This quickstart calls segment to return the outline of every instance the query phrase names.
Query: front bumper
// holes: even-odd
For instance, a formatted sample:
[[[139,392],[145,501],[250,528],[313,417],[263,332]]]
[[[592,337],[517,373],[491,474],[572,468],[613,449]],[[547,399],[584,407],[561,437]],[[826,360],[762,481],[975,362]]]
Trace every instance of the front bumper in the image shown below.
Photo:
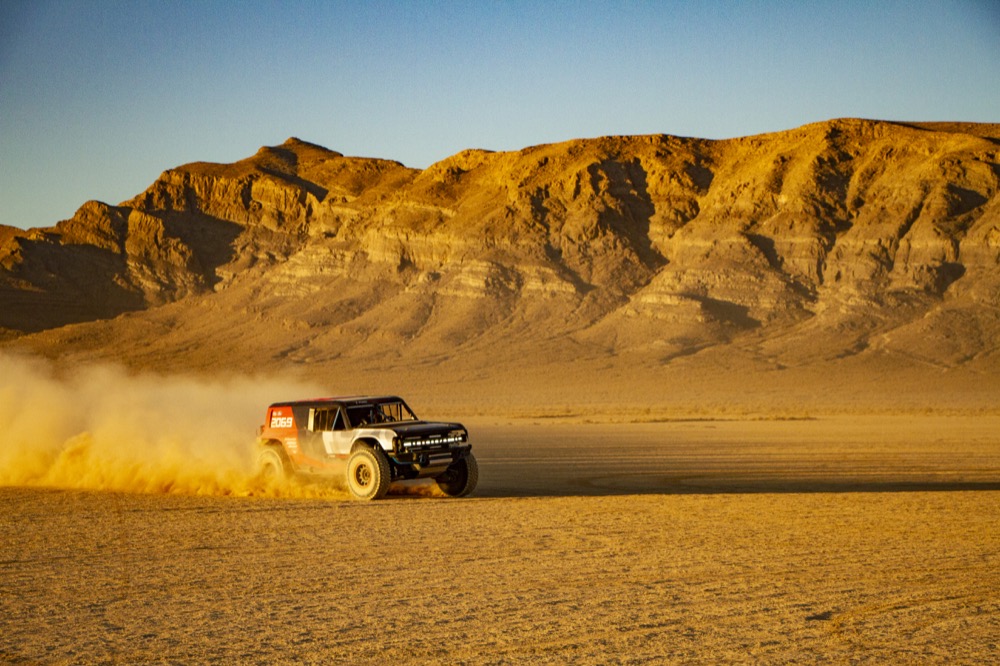
[[[391,457],[400,466],[408,468],[406,476],[417,477],[437,476],[442,473],[455,461],[463,457],[471,450],[471,445],[467,441],[467,435],[460,436],[415,440],[409,441],[397,438],[394,442],[394,451]]]

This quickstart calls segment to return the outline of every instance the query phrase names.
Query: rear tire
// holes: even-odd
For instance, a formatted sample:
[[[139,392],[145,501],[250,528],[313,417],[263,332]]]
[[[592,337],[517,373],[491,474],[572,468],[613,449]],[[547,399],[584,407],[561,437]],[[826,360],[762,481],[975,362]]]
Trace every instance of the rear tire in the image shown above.
[[[465,497],[474,491],[478,483],[478,463],[470,451],[466,456],[452,463],[444,473],[435,478],[438,486],[445,494],[454,497]]]
[[[265,481],[272,481],[282,479],[286,479],[289,475],[289,470],[282,455],[272,446],[267,446],[259,452],[257,459],[257,473],[259,478]]]
[[[361,447],[352,453],[347,463],[347,485],[353,497],[360,500],[373,500],[382,498],[387,494],[391,480],[391,472],[388,461],[381,451],[366,447]]]

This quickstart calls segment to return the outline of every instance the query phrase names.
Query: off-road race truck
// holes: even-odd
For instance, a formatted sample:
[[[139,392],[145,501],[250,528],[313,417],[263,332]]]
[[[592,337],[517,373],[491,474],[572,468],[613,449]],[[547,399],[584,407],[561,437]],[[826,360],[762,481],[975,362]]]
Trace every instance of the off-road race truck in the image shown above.
[[[478,481],[478,466],[472,453],[466,428],[458,423],[430,422],[419,420],[401,398],[394,396],[376,397],[338,397],[301,401],[275,403],[268,407],[264,424],[259,428],[257,466],[261,477],[292,476],[336,478],[346,474],[346,485],[355,498],[369,500],[385,497],[391,482],[421,478],[433,478],[444,493],[454,497],[466,496],[474,490]]]

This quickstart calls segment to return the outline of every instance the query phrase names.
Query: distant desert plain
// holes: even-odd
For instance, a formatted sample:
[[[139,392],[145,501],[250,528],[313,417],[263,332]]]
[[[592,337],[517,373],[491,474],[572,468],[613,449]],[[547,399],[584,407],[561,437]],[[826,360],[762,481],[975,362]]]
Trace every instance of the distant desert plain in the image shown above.
[[[0,616],[0,663],[848,663],[994,663],[1000,654],[1000,125],[839,119],[772,134],[717,141],[662,135],[596,138],[501,152],[469,149],[420,171],[389,160],[350,157],[295,138],[232,164],[194,163],[167,170],[145,192],[115,206],[93,200],[50,229],[0,228]],[[480,486],[470,499],[443,498],[432,483],[397,484],[382,502],[353,502],[338,484],[257,479],[252,464],[256,432],[271,401],[369,393],[401,394],[422,418],[465,422],[480,466]]]

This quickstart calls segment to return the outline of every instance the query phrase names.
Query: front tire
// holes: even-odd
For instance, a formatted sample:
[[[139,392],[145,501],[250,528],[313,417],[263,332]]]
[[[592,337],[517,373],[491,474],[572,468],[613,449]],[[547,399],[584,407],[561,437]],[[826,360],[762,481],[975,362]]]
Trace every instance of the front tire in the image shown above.
[[[444,493],[452,497],[465,497],[474,491],[478,483],[478,463],[470,451],[466,456],[452,463],[444,473],[435,478],[438,486]]]
[[[353,497],[360,500],[373,500],[382,498],[387,494],[391,480],[391,472],[388,461],[382,452],[368,447],[358,449],[351,454],[347,466],[347,485]]]

